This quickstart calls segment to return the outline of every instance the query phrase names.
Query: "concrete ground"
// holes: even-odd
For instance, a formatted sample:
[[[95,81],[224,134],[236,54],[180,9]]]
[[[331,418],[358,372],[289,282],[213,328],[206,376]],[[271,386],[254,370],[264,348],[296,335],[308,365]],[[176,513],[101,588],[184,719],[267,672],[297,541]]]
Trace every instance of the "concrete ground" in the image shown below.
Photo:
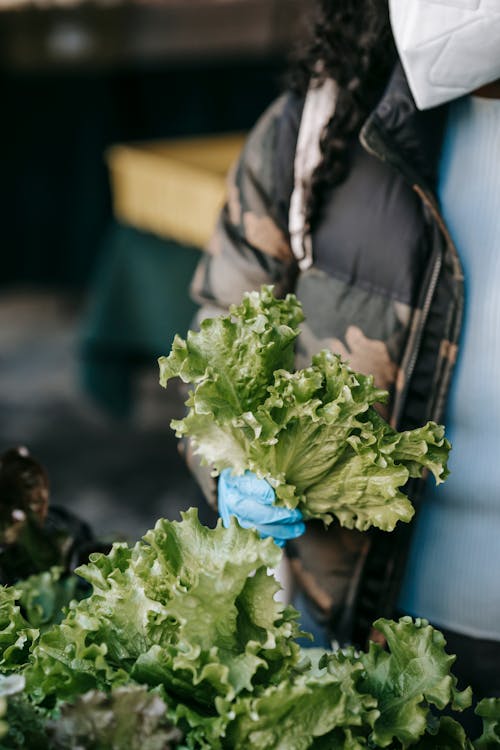
[[[78,381],[78,337],[82,308],[81,301],[65,294],[25,290],[14,290],[0,293],[0,451],[16,445],[25,445],[48,469],[52,489],[51,502],[69,507],[92,525],[99,536],[125,537],[130,540],[138,538],[161,516],[178,519],[180,510],[200,504],[200,515],[211,524],[213,518],[177,451],[177,441],[169,426],[170,420],[182,413],[182,400],[176,388],[165,390],[158,385],[157,365],[155,361],[140,374],[139,395],[134,416],[126,421],[114,420],[96,408],[81,391]]]

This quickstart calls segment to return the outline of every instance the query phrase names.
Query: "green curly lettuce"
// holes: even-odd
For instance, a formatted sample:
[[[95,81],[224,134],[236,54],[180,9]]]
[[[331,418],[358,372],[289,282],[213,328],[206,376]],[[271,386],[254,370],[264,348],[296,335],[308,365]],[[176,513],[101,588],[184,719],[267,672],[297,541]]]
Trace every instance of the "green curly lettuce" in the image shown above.
[[[256,533],[243,530],[236,523],[229,529],[208,529],[199,523],[196,510],[184,513],[182,523],[159,520],[154,529],[132,548],[116,543],[109,555],[93,554],[90,563],[78,569],[78,573],[93,586],[90,598],[72,603],[64,621],[42,634],[33,649],[26,672],[27,688],[35,701],[47,703],[47,698],[66,700],[92,689],[105,689],[132,680],[163,689],[168,705],[188,707],[191,725],[202,724],[207,716],[217,719],[224,707],[243,691],[252,691],[256,685],[280,681],[299,658],[300,651],[295,641],[298,631],[295,611],[275,601],[274,597],[280,586],[266,571],[277,564],[281,553],[271,540],[260,540]]]
[[[463,727],[455,720],[448,716],[443,716],[429,727],[425,735],[415,744],[411,746],[412,750],[474,750],[474,746],[471,741],[467,738]]]
[[[456,657],[446,653],[444,636],[424,620],[418,619],[414,621],[409,617],[403,617],[398,622],[379,620],[373,624],[385,637],[389,650],[385,651],[377,644],[371,643],[368,652],[360,657],[367,675],[359,687],[376,698],[380,716],[376,721],[370,739],[378,747],[389,747],[394,739],[398,740],[403,748],[407,748],[424,735],[428,725],[431,704],[441,711],[448,706],[459,712],[471,704],[471,692],[470,687],[460,693],[456,688],[456,679],[450,671]]]
[[[494,748],[500,748],[500,698],[485,698],[479,702],[474,712],[483,719],[483,732],[480,738],[474,744],[475,750],[494,750]]]
[[[64,618],[65,612],[71,601],[80,599],[89,592],[82,593],[81,580],[73,574],[65,574],[61,567],[53,567],[47,570],[29,577],[16,583],[14,588],[19,592],[19,603],[26,618],[31,625],[43,631],[55,623],[59,623]]]
[[[293,345],[303,318],[300,305],[293,294],[280,301],[272,295],[272,287],[263,287],[260,292],[247,293],[240,305],[231,307],[229,316],[205,319],[198,333],[189,332],[186,340],[176,337],[169,357],[160,357],[160,382],[164,386],[176,375],[193,386],[186,404],[189,409],[185,418],[171,423],[178,437],[187,436],[204,463],[212,466],[215,474],[229,467],[238,475],[249,469],[269,481],[275,490],[277,504],[300,508],[306,518],[320,518],[328,525],[335,517],[343,526],[364,530],[372,526],[391,531],[399,520],[407,522],[413,517],[413,506],[402,491],[409,478],[422,477],[426,471],[432,472],[437,483],[443,482],[448,473],[446,465],[450,445],[444,436],[444,428],[432,422],[419,429],[402,432],[395,431],[379,415],[373,406],[388,399],[388,393],[374,387],[372,377],[353,372],[337,355],[325,350],[313,357],[311,366],[293,372]]]
[[[327,743],[323,747],[362,747],[349,743],[358,729],[371,728],[379,715],[376,699],[369,695],[361,693],[358,686],[363,668],[358,660],[344,656],[339,652],[330,661],[329,668],[307,670],[301,674],[294,674],[287,680],[267,688],[258,695],[242,699],[235,706],[236,719],[228,726],[227,745],[236,750],[252,747],[256,750],[304,750],[315,747],[320,738]],[[337,745],[332,741],[335,736]]]
[[[31,625],[21,612],[20,600],[21,592],[13,587],[0,587],[0,673],[18,672],[28,662],[30,650],[39,636],[39,630]]]
[[[30,628],[19,607],[19,591],[1,589],[0,636],[3,660],[0,678],[0,704],[7,700],[0,750],[53,748],[56,736],[62,748],[70,735],[86,735],[80,746],[93,750],[137,742],[145,749],[174,745],[180,729],[183,750],[320,750],[365,750],[369,748],[457,750],[500,748],[500,700],[481,701],[477,710],[485,723],[484,733],[473,746],[455,719],[441,716],[442,711],[460,711],[470,703],[470,691],[458,692],[451,670],[455,657],[446,654],[444,637],[424,621],[403,617],[398,623],[380,619],[375,624],[387,642],[387,651],[373,643],[366,654],[349,649],[325,653],[318,649],[302,652],[297,645],[296,613],[275,600],[278,584],[267,572],[279,562],[280,550],[270,539],[261,540],[256,532],[238,527],[208,529],[200,524],[195,510],[190,510],[179,523],[162,520],[133,547],[117,543],[108,555],[96,554],[78,571],[93,589],[89,598],[71,603],[64,619],[41,632]],[[31,609],[34,617],[47,610],[39,609],[34,598]]]
[[[73,574],[65,575],[61,568],[54,567],[49,570],[29,576],[12,587],[0,587],[0,672],[5,673],[18,671],[29,662],[30,653],[42,632],[49,629],[64,618],[66,610],[72,600],[82,598],[83,592],[80,579]]]

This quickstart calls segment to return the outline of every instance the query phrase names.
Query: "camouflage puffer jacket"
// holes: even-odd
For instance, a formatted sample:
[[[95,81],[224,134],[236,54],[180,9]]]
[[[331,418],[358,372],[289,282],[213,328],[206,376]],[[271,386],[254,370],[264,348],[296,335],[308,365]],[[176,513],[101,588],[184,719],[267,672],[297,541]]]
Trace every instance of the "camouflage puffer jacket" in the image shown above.
[[[294,178],[294,156],[303,102],[290,93],[277,100],[256,125],[230,178],[228,198],[211,244],[199,265],[191,289],[204,317],[240,301],[243,292],[272,282],[280,293],[295,291],[303,306],[307,321],[297,345],[298,366],[306,365],[315,351],[327,347],[345,357],[357,371],[374,374],[376,385],[389,390],[391,396],[386,418],[399,429],[416,427],[430,419],[441,420],[457,348],[463,305],[463,276],[456,250],[441,217],[435,195],[436,176],[446,108],[422,112],[417,111],[401,67],[397,66],[381,101],[363,126],[360,139],[352,144],[352,165],[347,179],[326,197],[322,219],[312,233],[313,266],[300,273],[291,251],[288,230],[288,213]],[[374,618],[393,614],[412,526],[403,525],[392,533],[361,533],[332,526],[327,530],[311,522],[304,536],[287,546],[296,583],[302,590],[313,617],[340,642],[364,643]],[[214,494],[208,475],[198,470],[192,456],[188,457],[207,495]],[[418,495],[418,487],[412,487],[410,496]]]

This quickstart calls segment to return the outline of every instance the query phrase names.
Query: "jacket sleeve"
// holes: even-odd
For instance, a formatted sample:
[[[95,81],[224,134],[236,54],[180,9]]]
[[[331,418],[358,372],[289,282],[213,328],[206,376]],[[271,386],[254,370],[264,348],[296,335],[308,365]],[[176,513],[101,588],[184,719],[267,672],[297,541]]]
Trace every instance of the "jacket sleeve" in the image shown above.
[[[201,305],[196,321],[197,325],[206,317],[227,313],[229,306],[240,302],[244,292],[259,289],[262,284],[273,284],[278,297],[291,290],[296,266],[290,246],[287,223],[288,212],[287,185],[293,177],[293,150],[288,154],[291,164],[289,174],[285,176],[280,168],[280,142],[283,131],[283,118],[288,96],[282,96],[266,111],[250,134],[238,161],[229,174],[226,203],[222,210],[213,236],[197,268],[191,286],[191,296]],[[209,467],[201,466],[198,457],[193,454],[189,441],[185,441],[183,449],[187,463],[210,504],[216,506],[215,480],[211,476]]]

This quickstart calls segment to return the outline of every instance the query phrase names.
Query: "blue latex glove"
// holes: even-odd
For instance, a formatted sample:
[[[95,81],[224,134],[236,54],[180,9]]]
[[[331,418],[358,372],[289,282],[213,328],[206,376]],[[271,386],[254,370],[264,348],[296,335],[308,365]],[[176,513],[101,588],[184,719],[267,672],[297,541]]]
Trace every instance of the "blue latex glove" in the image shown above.
[[[232,475],[231,469],[224,469],[220,476],[218,484],[218,509],[225,527],[230,526],[230,516],[235,516],[242,527],[247,528],[255,528],[263,538],[273,537],[276,544],[283,547],[287,540],[295,538],[303,534],[305,530],[302,513],[299,509],[292,510],[274,505],[275,497],[274,491],[267,481],[259,478],[252,472],[246,471],[244,475],[238,476]]]

